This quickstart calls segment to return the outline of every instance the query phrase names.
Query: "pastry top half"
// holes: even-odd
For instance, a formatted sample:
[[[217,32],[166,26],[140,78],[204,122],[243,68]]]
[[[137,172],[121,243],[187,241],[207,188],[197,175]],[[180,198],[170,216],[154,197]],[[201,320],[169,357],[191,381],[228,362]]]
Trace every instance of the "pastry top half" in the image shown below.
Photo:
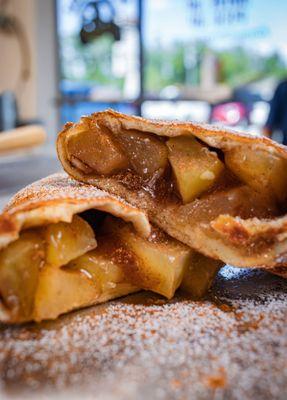
[[[62,222],[71,222],[74,215],[90,209],[95,209],[106,212],[132,223],[137,231],[144,237],[148,237],[151,231],[151,227],[147,216],[145,212],[129,204],[121,198],[114,196],[94,187],[76,182],[63,173],[57,173],[41,180],[37,181],[18,192],[10,201],[6,206],[0,216],[0,249],[7,246],[11,242],[17,239],[21,230],[53,223]]]
[[[221,263],[210,260],[192,250],[151,225],[145,212],[122,199],[107,193],[92,186],[77,182],[64,174],[56,174],[32,184],[15,195],[0,216],[0,321],[8,323],[19,323],[33,320],[38,321],[55,318],[62,314],[72,310],[104,302],[140,290],[151,290],[168,298],[172,297],[179,286],[194,297],[201,297],[209,287]]]
[[[173,121],[158,121],[124,115],[111,110],[84,117],[76,124],[68,123],[58,137],[57,146],[59,158],[66,172],[77,180],[91,184],[110,193],[119,195],[133,205],[141,208],[146,211],[150,220],[173,237],[205,255],[235,266],[273,268],[278,273],[286,275],[285,265],[287,261],[287,218],[286,214],[287,184],[287,149],[267,138],[253,136],[207,125]]]

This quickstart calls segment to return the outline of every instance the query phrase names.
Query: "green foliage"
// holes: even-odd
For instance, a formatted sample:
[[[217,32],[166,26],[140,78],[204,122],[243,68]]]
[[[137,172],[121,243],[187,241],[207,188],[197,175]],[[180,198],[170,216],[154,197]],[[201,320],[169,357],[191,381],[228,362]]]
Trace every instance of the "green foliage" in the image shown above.
[[[236,47],[228,51],[216,52],[220,68],[220,74],[219,79],[221,82],[229,84],[232,88],[249,82],[258,80],[268,76],[272,76],[280,79],[286,72],[286,66],[279,54],[275,53],[269,56],[263,57],[242,47]]]
[[[179,87],[195,86],[199,84],[200,66],[203,55],[207,48],[207,44],[200,42],[187,43],[181,42],[175,42],[168,47],[162,47],[159,43],[152,48],[145,48],[145,86],[147,93],[156,94],[169,85],[175,85]],[[61,78],[79,82],[84,81],[94,82],[99,85],[109,85],[122,90],[124,83],[124,78],[114,77],[111,71],[113,39],[107,34],[85,46],[80,41],[78,33],[61,39],[61,51],[62,63]],[[242,46],[238,46],[228,50],[217,51],[213,50],[217,57],[219,68],[218,78],[219,82],[227,84],[233,88],[269,76],[273,76],[279,79],[286,74],[286,65],[278,53],[274,53],[269,56],[263,56]],[[191,53],[196,60],[190,63],[186,61],[190,58]]]
[[[83,45],[80,40],[78,34],[76,34],[62,39],[60,52],[62,59],[61,78],[73,81],[89,81],[101,85],[109,84],[122,89],[124,79],[113,77],[111,68],[112,58],[112,49],[113,41],[110,35],[107,34],[86,45]]]
[[[168,49],[164,49],[159,46],[155,49],[145,49],[145,62],[146,88],[148,92],[156,92],[167,86],[181,84],[186,82],[185,54],[186,49],[183,43],[178,42]]]
[[[161,90],[168,85],[189,86],[192,82],[195,86],[199,83],[200,67],[204,52],[208,49],[205,43],[197,42],[190,45],[183,43],[176,43],[168,48],[163,48],[158,45],[150,49],[145,49],[145,55],[146,63],[145,67],[146,81],[146,88],[149,93],[155,93]],[[218,59],[219,71],[219,82],[227,84],[233,88],[247,83],[253,81],[259,80],[268,76],[272,76],[279,79],[286,74],[287,70],[286,65],[278,53],[271,54],[270,56],[263,56],[243,47],[239,46],[228,50],[218,51],[213,50]],[[197,56],[197,63],[191,68],[187,68],[185,61],[187,55],[190,48]]]

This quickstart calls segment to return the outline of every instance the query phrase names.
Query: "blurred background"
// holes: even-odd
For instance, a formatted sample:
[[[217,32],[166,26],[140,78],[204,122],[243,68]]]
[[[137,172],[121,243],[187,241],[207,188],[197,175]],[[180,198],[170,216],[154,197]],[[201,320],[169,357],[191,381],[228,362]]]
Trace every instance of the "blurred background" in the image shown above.
[[[287,2],[282,0],[123,0],[0,0],[0,47],[1,51],[0,76],[0,207],[8,197],[22,186],[61,168],[56,159],[54,145],[57,132],[66,121],[76,121],[83,115],[110,107],[129,114],[136,114],[153,118],[191,120],[225,125],[256,134],[272,133],[275,140],[282,141],[282,130],[270,115],[270,102],[279,83],[287,77],[287,26],[285,20],[287,13]]]

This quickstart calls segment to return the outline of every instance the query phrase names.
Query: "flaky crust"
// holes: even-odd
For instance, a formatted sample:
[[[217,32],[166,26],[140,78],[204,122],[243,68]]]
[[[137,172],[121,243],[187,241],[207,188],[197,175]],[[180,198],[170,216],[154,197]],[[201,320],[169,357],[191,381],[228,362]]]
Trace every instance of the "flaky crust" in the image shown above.
[[[21,230],[26,228],[44,225],[61,221],[67,222],[71,222],[73,215],[89,209],[95,209],[107,212],[113,215],[121,218],[128,222],[132,222],[140,234],[146,237],[150,235],[150,225],[147,217],[144,212],[129,204],[124,200],[94,187],[81,183],[77,182],[70,178],[64,173],[58,173],[45,178],[30,185],[18,192],[9,202],[0,216],[0,249],[6,246],[11,242],[17,239]]]
[[[280,274],[287,277],[285,266],[287,262],[287,217],[253,218],[244,219],[223,213],[209,223],[187,224],[186,219],[189,212],[188,205],[179,207],[168,204],[160,204],[156,202],[144,191],[138,192],[129,190],[112,177],[90,176],[85,174],[70,163],[66,151],[66,138],[74,133],[74,128],[78,128],[87,123],[94,125],[102,124],[114,131],[120,131],[121,127],[168,137],[186,135],[193,135],[210,146],[226,151],[247,146],[253,150],[287,159],[287,152],[286,148],[265,137],[257,137],[221,128],[188,122],[149,120],[138,117],[124,115],[111,110],[95,113],[88,117],[83,117],[79,124],[67,123],[58,137],[57,146],[59,158],[66,172],[78,180],[87,182],[114,194],[118,194],[132,204],[147,211],[150,220],[164,230],[170,235],[207,256],[221,260],[226,263],[241,267],[258,267],[271,269],[275,267]]]

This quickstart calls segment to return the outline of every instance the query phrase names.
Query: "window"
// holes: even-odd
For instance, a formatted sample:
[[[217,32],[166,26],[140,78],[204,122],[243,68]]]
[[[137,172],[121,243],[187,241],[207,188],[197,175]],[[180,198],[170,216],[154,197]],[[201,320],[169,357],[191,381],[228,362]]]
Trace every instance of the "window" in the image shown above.
[[[133,0],[98,0],[94,1],[78,0],[57,0],[57,20],[59,43],[60,75],[61,115],[61,121],[76,120],[82,115],[93,112],[109,107],[128,113],[137,113],[137,100],[140,94],[139,41],[139,23],[137,2]]]
[[[74,0],[58,0],[58,24],[60,67],[61,116],[63,121],[78,119],[81,115],[109,107],[128,113],[135,113],[150,117],[175,118],[217,122],[233,125],[262,125],[268,111],[268,103],[277,81],[286,75],[287,49],[284,39],[287,33],[284,16],[287,11],[287,3],[283,0],[278,0],[276,8],[272,3],[258,0]]]

